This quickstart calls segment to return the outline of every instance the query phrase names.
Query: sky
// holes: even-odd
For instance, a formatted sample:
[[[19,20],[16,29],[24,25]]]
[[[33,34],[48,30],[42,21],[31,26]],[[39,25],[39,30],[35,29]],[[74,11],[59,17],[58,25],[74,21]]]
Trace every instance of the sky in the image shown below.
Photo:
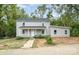
[[[17,5],[22,8],[27,12],[25,13],[30,13],[34,12],[34,10],[40,5],[36,4],[19,4],[21,5]]]
[[[24,9],[26,12],[27,13],[30,15],[31,13],[35,11],[40,4],[19,4],[16,6],[18,6]],[[55,12],[53,12],[53,16],[56,17],[60,16]],[[46,14],[43,16],[46,17]]]

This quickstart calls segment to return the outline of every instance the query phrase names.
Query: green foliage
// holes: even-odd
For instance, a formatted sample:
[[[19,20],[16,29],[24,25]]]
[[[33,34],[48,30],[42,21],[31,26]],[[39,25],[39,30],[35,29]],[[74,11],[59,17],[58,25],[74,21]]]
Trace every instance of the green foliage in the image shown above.
[[[73,28],[75,29],[72,29],[71,34],[73,36],[79,36],[79,30],[77,28]]]
[[[67,4],[69,5],[65,4],[58,4],[56,5],[52,5],[55,10],[59,15],[60,13],[60,17],[56,20],[51,21],[52,26],[53,25],[62,26],[66,26],[72,28],[69,30],[71,30],[70,34],[72,35],[70,36],[79,36],[79,10],[78,12],[79,8],[79,5],[77,4],[72,5],[74,4]]]
[[[51,25],[61,26],[65,26],[70,27],[70,32],[71,36],[79,36],[79,22],[77,21],[72,20],[70,19],[71,20],[64,18],[60,19],[59,19],[51,21]],[[66,15],[65,17],[67,17]]]
[[[62,26],[66,26],[72,28],[69,30],[71,30],[70,34],[72,35],[70,36],[79,36],[79,5],[77,4],[54,4],[50,5],[50,7],[47,7],[48,5],[43,6],[45,5],[39,5],[38,7],[33,14],[33,18],[37,17],[35,16],[42,17],[43,19],[43,17],[47,10],[48,10],[47,15],[47,17],[50,21],[51,25]],[[56,14],[57,12],[59,16],[60,14],[60,17],[56,18],[54,18],[52,12],[53,14],[53,10],[55,10]],[[40,13],[40,16],[39,15]]]
[[[79,38],[79,23],[77,22],[76,21],[75,25],[72,26],[71,31],[71,36],[78,36]]]
[[[16,40],[20,40],[25,38],[24,37],[16,37]]]
[[[22,37],[18,36],[17,38],[16,36],[16,40],[21,40],[26,39],[27,40],[32,38],[30,37]]]
[[[17,7],[17,5],[15,4],[0,4],[0,38],[7,37],[15,37],[16,35],[16,19],[20,18],[24,18],[28,17],[28,16],[24,10],[24,9]]]
[[[47,44],[54,44],[52,45],[56,44],[54,43],[52,38],[49,36],[47,36],[46,39],[47,40]]]
[[[52,24],[51,25],[63,26],[67,26],[71,28],[71,36],[79,36],[79,5],[77,4],[54,4],[49,6],[51,7],[46,7],[49,5],[46,5],[42,4],[44,5],[39,5],[35,11],[35,12],[31,14],[32,18],[37,18],[38,17],[43,18],[45,14],[47,14],[47,18],[50,20],[51,19],[53,20],[49,22]],[[25,11],[25,10],[19,7],[18,8],[16,4],[0,4],[0,38],[7,37],[15,37],[16,35],[16,19],[21,18],[28,18],[29,16]],[[60,17],[54,20],[53,19],[54,18],[52,12],[53,14],[53,10],[56,10],[54,11],[60,15]],[[48,12],[45,11],[49,10],[48,11]]]
[[[41,38],[46,38],[47,35],[35,35],[34,38],[38,38],[43,39]]]
[[[3,38],[5,35],[5,30],[6,32],[5,28],[5,25],[3,21],[0,21],[0,38]]]
[[[47,41],[48,44],[52,44],[52,39],[50,38],[48,38]]]
[[[39,5],[35,11],[30,15],[34,18],[38,17],[36,18],[43,18],[45,13],[46,13],[46,5],[44,3],[43,5]]]

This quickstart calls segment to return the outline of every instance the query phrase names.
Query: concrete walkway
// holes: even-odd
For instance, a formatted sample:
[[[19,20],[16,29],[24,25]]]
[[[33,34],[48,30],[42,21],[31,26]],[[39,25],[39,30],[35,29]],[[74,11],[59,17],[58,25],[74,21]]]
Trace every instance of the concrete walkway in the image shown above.
[[[25,45],[21,48],[31,48],[33,44],[35,39],[33,38],[29,40],[24,44]]]
[[[59,44],[61,45],[57,45],[49,47],[36,48],[22,49],[13,49],[11,50],[12,49],[8,50],[0,50],[0,54],[7,55],[79,55],[79,44],[75,44],[67,45]]]

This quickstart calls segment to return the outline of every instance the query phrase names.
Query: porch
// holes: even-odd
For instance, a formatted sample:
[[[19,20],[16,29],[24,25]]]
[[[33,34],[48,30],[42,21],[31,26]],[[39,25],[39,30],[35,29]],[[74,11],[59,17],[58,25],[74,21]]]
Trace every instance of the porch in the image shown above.
[[[47,27],[41,26],[23,26],[19,28],[22,30],[22,35],[24,35],[24,37],[32,37],[36,35],[45,35],[45,28]]]

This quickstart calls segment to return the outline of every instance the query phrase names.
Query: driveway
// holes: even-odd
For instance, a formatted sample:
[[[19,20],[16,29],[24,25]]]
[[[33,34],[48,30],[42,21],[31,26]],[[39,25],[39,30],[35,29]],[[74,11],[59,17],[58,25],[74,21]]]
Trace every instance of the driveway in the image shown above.
[[[0,54],[3,55],[78,55],[79,53],[79,44],[69,44],[71,45],[65,44],[67,45],[63,44],[59,44],[61,45],[57,45],[49,47],[35,48],[21,49],[14,49],[4,50],[0,50]]]

